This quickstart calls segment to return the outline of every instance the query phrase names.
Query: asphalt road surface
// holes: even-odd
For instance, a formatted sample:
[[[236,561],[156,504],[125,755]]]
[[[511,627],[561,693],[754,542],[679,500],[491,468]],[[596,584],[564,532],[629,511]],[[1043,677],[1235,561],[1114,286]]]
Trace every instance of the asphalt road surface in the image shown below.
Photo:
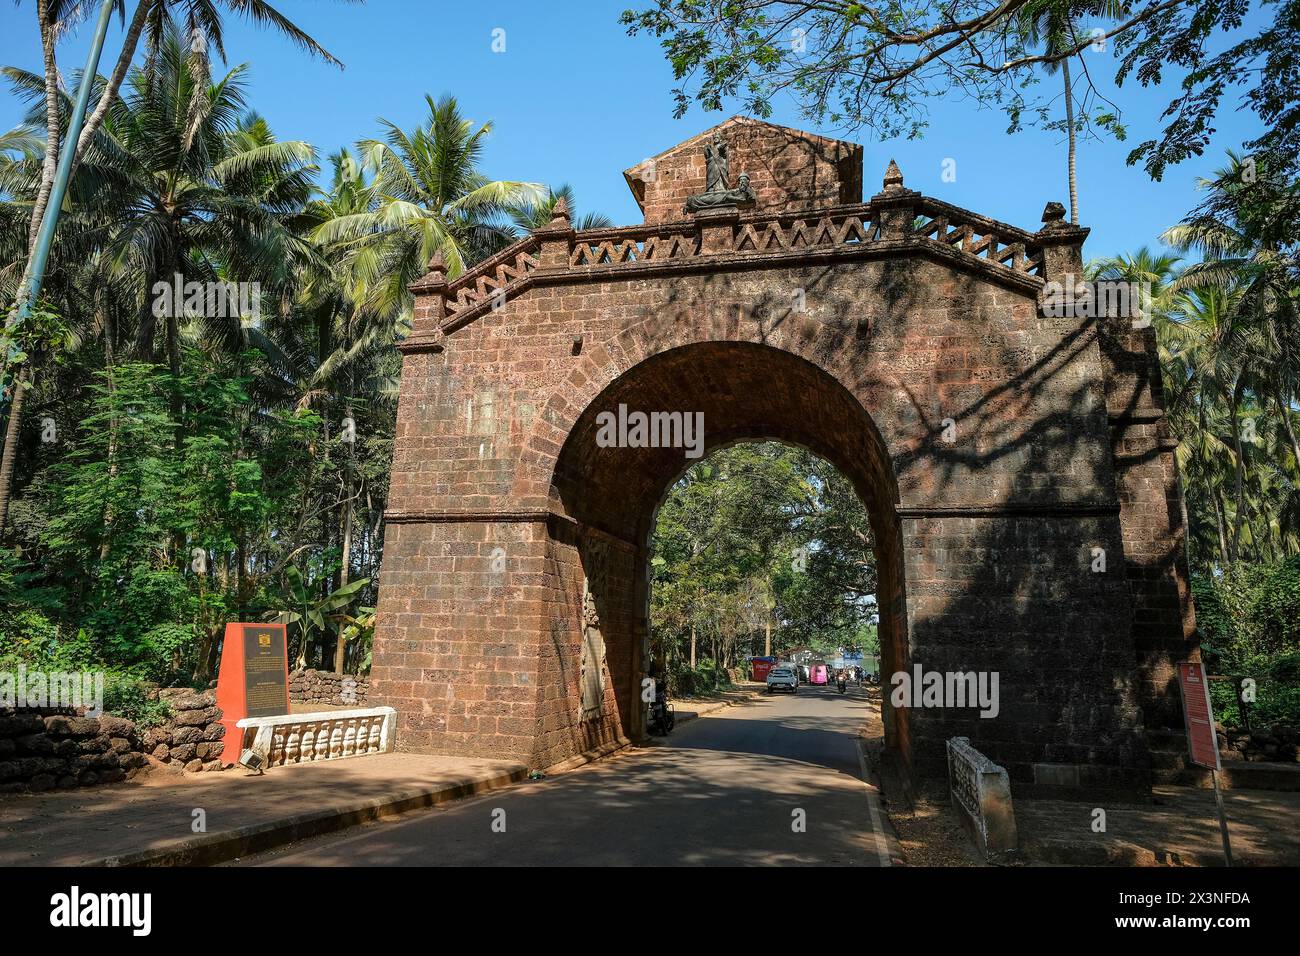
[[[320,837],[238,861],[234,865],[302,866],[671,865],[889,865],[887,843],[880,829],[885,816],[874,791],[866,784],[857,735],[870,713],[864,690],[852,687],[843,697],[831,688],[802,687],[797,695],[770,695],[682,725],[665,741],[555,777]]]

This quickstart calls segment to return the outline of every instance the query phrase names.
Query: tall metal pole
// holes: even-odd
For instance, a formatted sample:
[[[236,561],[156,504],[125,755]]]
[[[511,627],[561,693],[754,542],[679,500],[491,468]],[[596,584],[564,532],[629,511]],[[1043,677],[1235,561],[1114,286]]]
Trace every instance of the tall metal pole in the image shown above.
[[[1218,770],[1211,769],[1214,794],[1220,827],[1225,862],[1226,866],[1230,868],[1234,866],[1229,833],[1218,777]]]
[[[16,309],[12,311],[6,323],[0,350],[0,394],[3,390],[10,363],[17,350],[13,334],[25,322],[40,291],[70,175],[90,96],[110,21],[114,0],[103,0],[95,31],[61,150],[55,177],[26,274],[26,283],[20,291]],[[47,144],[48,150],[56,144]]]

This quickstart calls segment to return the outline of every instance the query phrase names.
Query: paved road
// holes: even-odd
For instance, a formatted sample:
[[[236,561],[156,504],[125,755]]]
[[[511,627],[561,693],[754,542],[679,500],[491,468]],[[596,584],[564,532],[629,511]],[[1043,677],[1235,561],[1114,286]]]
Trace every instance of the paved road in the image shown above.
[[[235,865],[323,866],[416,865],[889,865],[888,845],[879,831],[884,815],[874,791],[864,783],[857,732],[867,719],[869,705],[862,690],[851,688],[845,697],[830,689],[803,687],[798,694],[768,697],[686,723],[665,741],[557,777],[304,842],[241,861]],[[492,830],[504,810],[505,833]],[[801,810],[805,832],[794,832]]]

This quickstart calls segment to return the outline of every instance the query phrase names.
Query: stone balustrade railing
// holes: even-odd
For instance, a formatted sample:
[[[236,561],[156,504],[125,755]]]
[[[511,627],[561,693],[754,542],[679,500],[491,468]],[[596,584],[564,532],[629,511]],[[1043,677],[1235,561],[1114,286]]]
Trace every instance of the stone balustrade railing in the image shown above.
[[[991,860],[1017,848],[1018,838],[1007,771],[974,748],[967,737],[952,737],[947,742],[949,784],[955,811],[984,857]]]
[[[505,294],[507,289],[537,268],[537,243],[531,236],[510,246],[479,264],[447,287],[446,296],[447,311],[452,314],[468,311],[491,302],[493,297]]]
[[[864,203],[804,211],[711,213],[676,222],[582,231],[571,230],[566,212],[561,210],[551,225],[533,232],[449,283],[442,278],[441,265],[411,287],[417,294],[435,296],[436,307],[426,311],[437,329],[454,326],[506,301],[536,280],[538,273],[550,278],[661,268],[726,259],[732,261],[842,251],[846,254],[886,242],[892,249],[932,246],[951,259],[971,261],[986,270],[1012,277],[1030,292],[1048,278],[1048,249],[1081,242],[1085,231],[1054,221],[1038,232],[1029,232],[894,185],[886,190]]]
[[[261,755],[268,766],[274,766],[389,752],[393,749],[396,711],[390,707],[378,707],[248,718],[241,719],[236,723],[245,737],[244,746]]]
[[[954,248],[963,253],[996,263],[1015,272],[1036,275],[1042,275],[1044,258],[1039,238],[1034,234],[928,197],[919,197],[914,206],[916,220],[913,235]]]
[[[880,239],[878,226],[873,220],[871,207],[867,205],[833,208],[820,214],[788,214],[741,221],[735,226],[732,248],[735,254],[790,252],[815,248],[856,245]]]
[[[617,265],[636,262],[661,262],[667,260],[693,258],[699,254],[700,242],[692,223],[679,223],[666,226],[638,227],[575,232],[568,264],[573,267]]]

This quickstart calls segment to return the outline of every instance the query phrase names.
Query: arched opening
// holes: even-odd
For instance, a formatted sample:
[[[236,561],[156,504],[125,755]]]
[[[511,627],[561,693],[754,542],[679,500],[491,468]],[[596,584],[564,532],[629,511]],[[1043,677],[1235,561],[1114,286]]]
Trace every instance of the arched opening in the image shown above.
[[[879,673],[876,555],[870,516],[851,484],[833,465],[804,448],[773,441],[738,441],[692,463],[670,487],[659,504],[652,539],[650,629],[651,669],[656,679],[666,680],[675,696],[710,690],[738,673],[762,681],[770,664],[796,673],[792,691],[820,689],[808,669],[819,664],[836,670],[862,663],[867,674]]]
[[[882,674],[906,668],[908,656],[902,542],[896,515],[897,487],[882,437],[865,408],[838,380],[809,360],[766,344],[728,341],[684,345],[652,356],[620,374],[592,400],[573,424],[557,460],[551,490],[552,510],[569,520],[553,531],[551,569],[561,589],[580,598],[599,626],[608,672],[601,719],[589,714],[579,746],[593,746],[610,737],[640,737],[644,730],[641,684],[648,673],[651,539],[657,511],[667,492],[687,469],[719,448],[739,442],[772,440],[801,447],[833,465],[852,485],[870,517],[878,580],[879,633]],[[886,746],[907,763],[909,746],[906,712],[885,712]],[[566,654],[557,642],[556,651],[566,685],[582,682],[582,649]],[[634,413],[666,415],[647,431],[636,432]],[[702,416],[702,430],[696,435],[691,426]],[[654,441],[667,435],[677,441]]]

